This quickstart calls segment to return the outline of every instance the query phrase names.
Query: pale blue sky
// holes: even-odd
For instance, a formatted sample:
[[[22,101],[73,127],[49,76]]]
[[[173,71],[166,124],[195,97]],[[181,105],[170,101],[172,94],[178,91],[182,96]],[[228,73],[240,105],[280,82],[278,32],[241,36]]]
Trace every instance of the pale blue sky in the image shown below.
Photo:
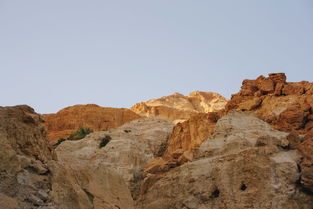
[[[218,92],[227,97],[239,90],[243,79],[252,78],[272,72],[286,72],[289,81],[313,80],[313,0],[217,0],[213,1],[203,0],[88,0],[0,0],[0,71],[1,75],[0,90],[0,106],[28,104],[41,113],[55,112],[64,107],[76,104],[96,103],[103,106],[120,107],[129,107],[138,102],[178,92],[185,94],[195,90]]]

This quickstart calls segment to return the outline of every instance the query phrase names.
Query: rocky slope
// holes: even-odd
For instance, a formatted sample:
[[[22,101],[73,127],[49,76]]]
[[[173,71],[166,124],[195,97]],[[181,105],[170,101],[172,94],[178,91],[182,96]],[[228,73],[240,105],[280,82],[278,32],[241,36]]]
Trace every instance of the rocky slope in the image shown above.
[[[21,208],[37,208],[41,205],[44,205],[48,198],[48,193],[50,190],[50,185],[46,163],[52,159],[52,153],[48,146],[48,140],[45,134],[45,130],[42,122],[43,120],[40,115],[36,114],[33,109],[27,106],[18,106],[14,107],[0,107],[0,180],[0,208],[12,209]]]
[[[177,93],[157,99],[150,100],[136,104],[131,108],[131,110],[143,116],[157,116],[164,119],[171,121],[175,123],[182,122],[188,119],[193,115],[199,113],[203,113],[214,112],[223,109],[227,102],[225,98],[220,95],[216,93],[195,91],[191,93],[187,96]]]
[[[311,209],[313,204],[313,132],[311,126],[313,111],[313,84],[308,82],[288,83],[284,74],[271,74],[267,77],[261,76],[255,80],[245,80],[239,93],[233,95],[231,100],[227,102],[226,108],[215,112],[207,111],[212,105],[209,99],[200,101],[198,93],[194,93],[195,100],[177,94],[155,101],[140,114],[157,117],[142,118],[129,110],[107,110],[95,105],[80,106],[67,108],[59,118],[53,115],[54,119],[50,121],[50,127],[62,130],[72,129],[71,133],[81,126],[89,126],[97,130],[80,140],[63,142],[52,150],[49,147],[42,117],[36,113],[29,106],[0,107],[0,208],[17,209],[191,209],[221,208],[238,209],[248,208],[265,209]],[[185,120],[175,125],[171,122],[178,120]],[[103,123],[103,114],[110,118]]]
[[[51,151],[48,145],[48,139],[46,135],[42,117],[35,113],[33,109],[27,106],[18,106],[14,107],[0,107],[0,169],[0,208],[11,209],[82,209],[100,209],[104,208],[113,209],[129,209],[133,208],[133,200],[127,186],[122,177],[118,175],[114,169],[111,169],[106,166],[88,167],[89,166],[82,167],[78,170],[79,164],[75,165],[71,165],[61,161],[57,161],[55,153]]]
[[[132,193],[135,200],[138,195],[139,188],[137,183],[141,181],[143,177],[143,170],[147,165],[151,161],[156,157],[161,156],[164,151],[164,147],[174,124],[161,119],[151,118],[146,118],[133,121],[118,128],[107,131],[96,132],[90,134],[83,139],[78,141],[67,141],[58,146],[56,150],[57,159],[76,170],[77,174],[88,168],[92,172],[95,168],[104,167],[114,168],[118,176],[122,177]],[[111,139],[108,144],[101,148],[99,147],[101,140],[109,135]]]
[[[185,122],[175,126],[171,135],[166,153],[162,158],[156,158],[149,164],[145,170],[149,173],[158,173],[166,171],[173,167],[180,165],[193,159],[194,150],[214,132],[216,122],[221,116],[226,114],[232,110],[237,110],[254,112],[256,116],[269,123],[275,129],[291,133],[288,137],[292,142],[290,146],[298,149],[301,153],[304,159],[300,162],[301,172],[301,176],[300,183],[308,190],[313,192],[313,155],[312,151],[313,141],[313,129],[311,126],[313,119],[312,115],[313,111],[313,83],[307,82],[286,82],[286,74],[278,73],[276,74],[270,74],[268,78],[261,76],[255,80],[244,80],[240,92],[233,95],[231,99],[227,104],[225,110],[214,113],[214,117],[210,116],[196,115]]]
[[[300,172],[297,166],[301,159],[301,154],[296,150],[288,149],[289,142],[287,138],[287,133],[272,130],[268,124],[248,113],[236,112],[231,112],[217,122],[215,134],[201,145],[197,152],[194,160],[176,168],[172,169],[165,173],[159,174],[148,174],[142,186],[140,202],[138,200],[138,208],[151,209],[204,209],[209,208],[216,209],[225,208],[232,209],[255,208],[270,209],[274,208],[281,209],[311,209],[313,204],[313,196],[303,191],[301,187],[297,184],[300,176]]]
[[[81,127],[86,127],[91,128],[96,131],[100,131],[107,130],[111,128],[115,128],[133,120],[140,118],[140,116],[128,109],[122,108],[107,108],[92,104],[86,105],[77,105],[65,108],[61,110],[55,114],[47,114],[43,115],[45,121],[45,125],[47,130],[48,136],[54,144],[58,139],[67,137]]]
[[[292,133],[294,141],[291,146],[298,148],[302,153],[304,157],[303,161],[300,163],[302,171],[301,183],[309,190],[313,193],[313,151],[312,153],[313,140],[313,83],[305,81],[299,82],[286,82],[286,76],[282,73],[277,73],[275,74],[269,74],[269,77],[260,76],[255,80],[244,80],[240,92],[231,96],[231,100],[227,103],[225,111],[235,110],[252,111],[261,119],[271,124],[275,129]],[[305,138],[306,141],[302,143]]]

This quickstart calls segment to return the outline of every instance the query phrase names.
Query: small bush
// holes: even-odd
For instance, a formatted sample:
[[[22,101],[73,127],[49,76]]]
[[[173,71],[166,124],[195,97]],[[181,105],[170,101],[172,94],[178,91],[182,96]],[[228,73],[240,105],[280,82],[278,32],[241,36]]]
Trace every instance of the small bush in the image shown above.
[[[68,140],[78,140],[82,139],[87,135],[93,132],[93,129],[86,127],[82,127],[75,132],[70,135],[67,139]]]
[[[99,148],[101,148],[105,146],[110,142],[112,138],[108,135],[106,135],[101,141],[99,145]]]
[[[62,143],[63,142],[67,140],[65,138],[61,138],[54,144],[52,145],[55,147],[56,147]]]
[[[125,133],[130,133],[132,131],[130,130],[124,130]]]

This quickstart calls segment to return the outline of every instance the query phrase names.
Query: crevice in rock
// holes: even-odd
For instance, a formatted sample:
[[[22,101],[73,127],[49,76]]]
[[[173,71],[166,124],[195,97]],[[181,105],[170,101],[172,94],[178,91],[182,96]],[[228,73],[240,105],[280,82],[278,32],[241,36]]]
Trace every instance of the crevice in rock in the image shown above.
[[[88,189],[83,189],[83,190],[87,195],[89,200],[92,205],[92,208],[94,209],[94,195],[87,190]]]

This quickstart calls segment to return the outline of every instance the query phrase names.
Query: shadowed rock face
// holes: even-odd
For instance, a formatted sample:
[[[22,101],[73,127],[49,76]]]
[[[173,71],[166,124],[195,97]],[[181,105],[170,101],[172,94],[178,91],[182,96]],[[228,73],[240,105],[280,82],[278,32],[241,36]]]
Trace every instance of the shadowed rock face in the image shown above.
[[[52,155],[48,145],[48,139],[46,136],[43,124],[43,120],[40,115],[36,114],[33,109],[25,105],[24,106],[6,107],[0,107],[0,180],[0,208],[12,209],[23,208],[38,208],[39,206],[43,206],[48,199],[48,194],[50,190],[50,184],[46,162],[52,159]]]
[[[104,131],[109,129],[118,127],[126,123],[136,119],[140,118],[140,116],[128,109],[124,108],[107,108],[92,104],[87,105],[77,105],[65,108],[61,110],[55,114],[47,114],[43,115],[45,121],[45,125],[47,130],[48,136],[52,141],[51,143],[55,143],[58,139],[67,137],[81,127],[87,127],[91,128],[95,131]]]
[[[113,209],[133,209],[133,200],[130,192],[123,178],[118,174],[114,168],[110,168],[106,165],[94,165],[91,160],[90,163],[83,164],[78,161],[76,164],[56,160],[56,154],[52,160],[52,154],[48,146],[49,142],[44,129],[43,120],[40,115],[35,113],[33,109],[27,106],[18,106],[14,107],[0,107],[0,191],[0,208],[7,209],[100,209],[104,208]]]
[[[224,97],[216,93],[195,91],[191,93],[187,96],[177,93],[157,99],[149,100],[135,105],[130,109],[139,114],[145,116],[157,116],[166,120],[171,121],[175,123],[182,122],[188,119],[193,115],[195,115],[198,113],[203,113],[214,112],[223,109],[227,101]]]
[[[181,166],[170,170],[168,172],[160,174],[150,174],[146,177],[142,186],[141,200],[137,203],[139,208],[160,209],[180,209],[184,208],[199,209],[213,208],[211,209],[227,208],[231,209],[246,208],[273,209],[271,208],[283,209],[287,208],[292,209],[311,209],[313,202],[313,196],[301,191],[301,187],[297,185],[300,175],[297,165],[301,158],[301,154],[296,150],[290,150],[286,149],[289,144],[287,137],[287,133],[272,130],[271,126],[253,115],[241,112],[230,112],[218,121],[213,136],[203,143],[195,154],[195,158],[192,162],[188,162]]]

